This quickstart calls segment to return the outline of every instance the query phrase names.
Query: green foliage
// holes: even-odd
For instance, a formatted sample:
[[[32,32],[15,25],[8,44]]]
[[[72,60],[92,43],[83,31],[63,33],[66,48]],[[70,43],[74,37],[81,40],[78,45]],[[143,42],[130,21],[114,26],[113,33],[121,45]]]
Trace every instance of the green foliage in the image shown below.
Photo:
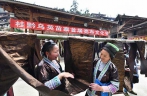
[[[23,32],[23,30],[15,28],[14,31],[15,32]]]
[[[77,13],[78,11],[78,4],[76,0],[73,0],[73,4],[71,5],[70,12],[73,13]]]
[[[70,9],[70,13],[78,14],[79,15],[90,16],[89,10],[87,8],[83,13],[83,10],[80,10],[79,12],[78,7],[78,2],[75,0],[73,0],[73,4],[72,4]]]
[[[89,9],[86,9],[82,15],[86,16],[90,16]]]

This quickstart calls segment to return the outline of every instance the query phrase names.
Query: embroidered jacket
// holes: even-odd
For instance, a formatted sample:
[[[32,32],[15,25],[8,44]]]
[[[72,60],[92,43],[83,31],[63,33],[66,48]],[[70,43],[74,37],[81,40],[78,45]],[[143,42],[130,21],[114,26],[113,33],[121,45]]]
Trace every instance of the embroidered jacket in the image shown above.
[[[37,79],[41,82],[46,86],[50,88],[49,89],[53,90],[53,89],[62,91],[67,93],[65,86],[65,79],[62,79],[61,82],[57,75],[59,74],[59,72],[49,64],[42,60],[39,64],[37,70]],[[60,68],[59,69],[62,73],[62,69],[59,63]]]
[[[100,82],[105,83],[109,83],[111,84],[106,87],[108,87],[110,91],[109,96],[110,96],[114,93],[119,90],[119,85],[118,76],[118,72],[116,66],[111,62],[109,66],[107,71],[106,72],[103,76],[101,80],[100,81]],[[98,77],[101,72],[101,71],[98,70],[96,75],[96,79]],[[101,59],[98,59],[93,62],[94,66],[96,66],[97,62]],[[101,93],[100,92],[96,92],[96,95],[101,96]]]

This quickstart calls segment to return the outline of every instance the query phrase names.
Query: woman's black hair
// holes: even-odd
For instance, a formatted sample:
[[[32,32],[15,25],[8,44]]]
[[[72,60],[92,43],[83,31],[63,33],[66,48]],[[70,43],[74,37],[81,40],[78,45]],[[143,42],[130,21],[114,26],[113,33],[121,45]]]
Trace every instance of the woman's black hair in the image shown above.
[[[47,41],[49,42],[45,42],[45,44],[43,46],[41,52],[43,58],[44,56],[47,57],[46,54],[46,52],[50,52],[53,48],[55,44],[56,46],[56,43],[52,40]]]

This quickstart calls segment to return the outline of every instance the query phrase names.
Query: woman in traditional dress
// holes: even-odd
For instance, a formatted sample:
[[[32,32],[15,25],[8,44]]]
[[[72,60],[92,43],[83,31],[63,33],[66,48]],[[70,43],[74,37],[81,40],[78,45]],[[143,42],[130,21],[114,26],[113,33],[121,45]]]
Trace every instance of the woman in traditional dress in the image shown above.
[[[88,86],[90,87],[87,91],[86,96],[97,96],[95,95],[102,96],[113,96],[111,95],[118,91],[119,88],[118,73],[116,66],[110,61],[114,58],[115,54],[119,51],[119,48],[113,44],[111,43],[107,43],[102,49],[100,53],[100,58],[94,61],[94,65],[93,80],[94,83],[92,83]]]
[[[65,78],[73,78],[75,77],[71,74],[67,72],[63,72],[61,67],[60,64],[57,63],[56,60],[59,54],[59,48],[56,43],[55,43],[51,40],[48,42],[47,42],[44,44],[41,52],[42,52],[43,59],[42,59],[37,68],[37,77],[40,82],[41,82],[51,90],[53,90],[53,89],[62,91],[68,93],[66,89],[65,82]]]

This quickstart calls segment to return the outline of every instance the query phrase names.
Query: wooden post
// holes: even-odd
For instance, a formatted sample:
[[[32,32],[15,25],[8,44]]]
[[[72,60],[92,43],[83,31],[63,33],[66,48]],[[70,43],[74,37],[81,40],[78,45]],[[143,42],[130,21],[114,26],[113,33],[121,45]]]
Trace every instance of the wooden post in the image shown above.
[[[13,32],[14,32],[14,28],[10,28],[10,31]]]
[[[44,32],[45,31],[41,31],[43,35]]]
[[[31,9],[29,9],[30,19],[31,22],[33,22],[33,13]],[[30,29],[29,28],[29,33],[34,33],[34,30]]]
[[[82,37],[85,35],[81,34],[79,35]]]
[[[27,33],[27,29],[25,29],[25,33]]]

